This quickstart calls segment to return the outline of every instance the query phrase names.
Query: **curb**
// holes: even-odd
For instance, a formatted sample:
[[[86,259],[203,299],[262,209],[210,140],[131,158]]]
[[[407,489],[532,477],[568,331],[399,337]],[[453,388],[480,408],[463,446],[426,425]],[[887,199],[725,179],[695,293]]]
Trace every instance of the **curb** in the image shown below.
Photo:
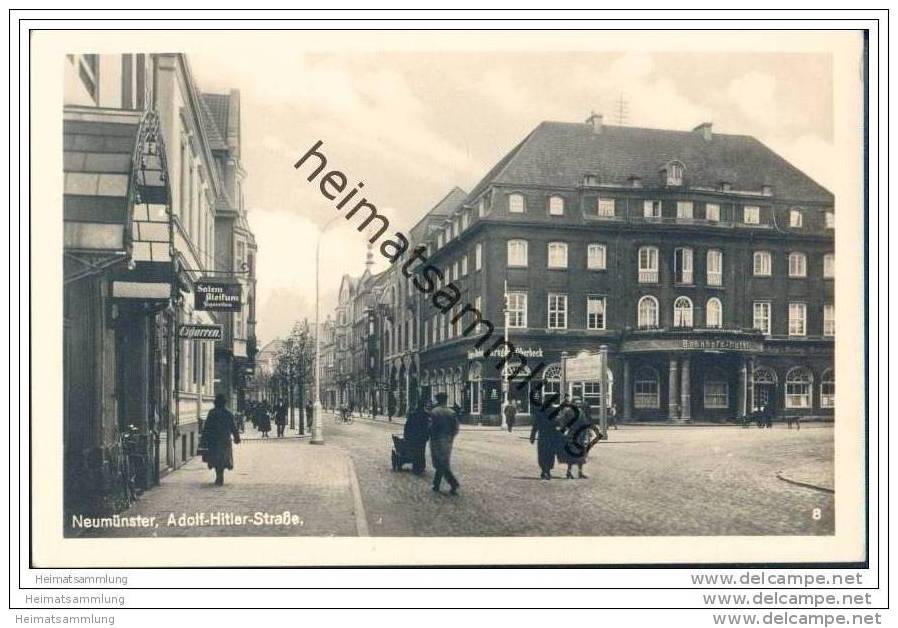
[[[367,523],[367,518],[362,499],[357,476],[351,456],[346,452],[347,460],[347,468],[349,476],[350,487],[353,499],[353,509],[355,517],[357,536],[362,537],[366,537],[370,535]]]
[[[790,484],[798,486],[831,494],[835,494],[835,490],[830,488],[806,482],[804,482],[792,479],[787,476],[782,471],[776,472],[776,477],[780,480]]]

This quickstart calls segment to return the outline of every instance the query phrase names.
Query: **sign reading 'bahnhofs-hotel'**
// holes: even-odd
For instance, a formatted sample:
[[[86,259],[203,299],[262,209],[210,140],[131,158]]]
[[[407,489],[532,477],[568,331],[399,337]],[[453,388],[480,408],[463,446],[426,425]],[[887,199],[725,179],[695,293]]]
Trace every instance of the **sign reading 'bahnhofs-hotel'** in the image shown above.
[[[738,339],[703,339],[699,338],[695,339],[684,338],[682,341],[682,349],[687,350],[699,350],[712,349],[723,350],[750,351],[759,350],[758,343],[750,340]]]

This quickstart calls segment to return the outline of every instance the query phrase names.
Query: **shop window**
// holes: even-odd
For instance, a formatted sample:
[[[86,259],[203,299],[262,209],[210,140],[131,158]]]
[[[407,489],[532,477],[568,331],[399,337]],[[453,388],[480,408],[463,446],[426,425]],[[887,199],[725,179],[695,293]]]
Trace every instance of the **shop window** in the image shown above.
[[[659,379],[657,371],[649,367],[642,367],[635,371],[633,397],[634,407],[638,409],[656,409],[660,407],[660,394]]]
[[[834,371],[831,369],[824,372],[821,378],[820,403],[821,408],[835,408],[835,384]]]
[[[728,383],[721,373],[716,371],[712,371],[706,375],[704,382],[704,407],[708,409],[725,409],[729,407],[729,402],[728,391],[729,387]]]
[[[688,297],[682,296],[677,298],[674,302],[673,323],[674,327],[684,327],[691,328],[693,325],[693,305],[691,301]]]
[[[561,381],[562,377],[561,366],[558,364],[552,364],[546,368],[543,374],[542,399],[544,405],[554,399],[562,400],[561,389]]]
[[[797,409],[811,408],[811,398],[813,378],[809,370],[803,367],[796,367],[789,371],[786,378],[785,391],[785,404],[786,408]]]
[[[656,298],[652,296],[646,295],[639,300],[638,307],[638,326],[641,328],[655,328],[659,326],[658,317],[658,302]]]
[[[722,304],[719,298],[713,297],[706,302],[706,327],[711,328],[718,328],[722,327]]]

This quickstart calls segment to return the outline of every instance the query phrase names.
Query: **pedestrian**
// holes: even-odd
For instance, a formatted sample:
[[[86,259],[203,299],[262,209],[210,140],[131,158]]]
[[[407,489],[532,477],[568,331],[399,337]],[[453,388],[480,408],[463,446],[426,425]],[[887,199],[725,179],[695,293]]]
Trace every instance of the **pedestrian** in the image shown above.
[[[287,422],[287,407],[285,403],[282,403],[278,408],[275,415],[276,434],[279,439],[284,436],[285,427]]]
[[[258,429],[262,434],[262,438],[267,438],[269,437],[268,433],[271,428],[271,418],[270,413],[267,408],[263,408],[258,420]]]
[[[310,432],[313,421],[314,416],[313,415],[314,411],[312,402],[307,402],[305,407],[305,411],[306,425],[308,429]]]
[[[418,407],[409,414],[403,429],[403,436],[412,465],[412,472],[418,475],[422,474],[426,468],[426,459],[425,454],[426,444],[430,436],[431,429],[429,416],[423,401],[420,401]]]
[[[608,409],[608,423],[609,427],[613,427],[613,429],[618,430],[617,419],[617,415],[618,413],[616,404],[612,403]]]
[[[215,470],[215,485],[222,486],[224,481],[224,469],[233,469],[233,461],[232,436],[234,443],[240,443],[240,435],[237,428],[234,415],[226,408],[226,397],[222,394],[217,394],[214,400],[214,407],[209,412],[203,429],[202,436],[206,451],[203,457],[209,468]]]
[[[442,480],[446,479],[450,487],[450,494],[455,495],[459,487],[459,483],[451,470],[451,454],[454,440],[459,430],[459,424],[456,415],[447,405],[447,393],[441,392],[436,394],[436,405],[431,412],[430,444],[432,461],[435,471],[432,490],[436,492],[440,491]]]
[[[558,451],[558,461],[567,465],[566,478],[573,479],[572,468],[575,464],[578,468],[578,479],[588,479],[583,472],[583,466],[587,461],[588,451],[590,444],[590,436],[593,432],[587,408],[579,398],[575,398],[572,405],[565,406],[559,414],[560,429],[563,430],[563,442]]]
[[[513,430],[517,414],[516,402],[512,400],[507,403],[504,409],[504,415],[506,423],[507,430],[510,434]]]
[[[540,479],[547,480],[552,479],[551,471],[554,467],[556,457],[561,439],[558,429],[554,408],[545,409],[537,405],[533,405],[534,421],[530,435],[530,444],[537,442],[537,459],[541,472]]]

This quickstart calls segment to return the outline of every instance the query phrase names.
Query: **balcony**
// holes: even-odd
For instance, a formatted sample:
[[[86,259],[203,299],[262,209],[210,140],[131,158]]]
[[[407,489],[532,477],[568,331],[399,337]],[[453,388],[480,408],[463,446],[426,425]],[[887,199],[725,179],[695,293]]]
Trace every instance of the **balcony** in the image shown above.
[[[642,284],[647,284],[658,283],[659,279],[659,270],[638,270],[638,282]]]

